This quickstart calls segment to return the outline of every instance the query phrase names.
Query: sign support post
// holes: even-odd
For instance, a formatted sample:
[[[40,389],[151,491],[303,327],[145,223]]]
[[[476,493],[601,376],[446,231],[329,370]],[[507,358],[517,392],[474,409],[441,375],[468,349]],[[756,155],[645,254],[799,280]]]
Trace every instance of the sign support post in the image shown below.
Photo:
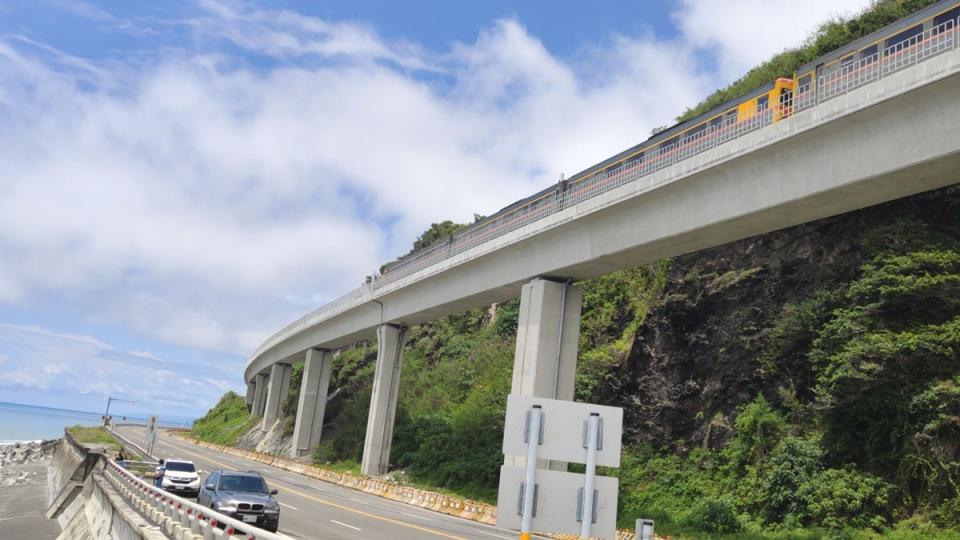
[[[594,487],[596,472],[596,463],[600,418],[598,413],[590,413],[588,420],[586,445],[587,449],[585,476],[580,516],[581,522],[581,529],[580,536],[584,538],[590,538],[591,527],[595,517],[594,508],[595,504]]]
[[[540,405],[534,405],[528,412],[529,426],[527,433],[528,439],[525,476],[525,482],[523,490],[523,502],[520,540],[530,540],[530,532],[534,510],[536,490],[536,466],[538,450],[541,438],[541,409]]]

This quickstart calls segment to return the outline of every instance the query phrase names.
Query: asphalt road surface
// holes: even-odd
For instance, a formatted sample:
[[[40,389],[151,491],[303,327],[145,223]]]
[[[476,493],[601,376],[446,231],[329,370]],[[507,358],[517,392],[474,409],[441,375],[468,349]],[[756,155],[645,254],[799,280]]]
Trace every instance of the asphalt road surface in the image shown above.
[[[277,499],[281,505],[279,533],[298,539],[339,540],[355,540],[359,538],[402,540],[448,539],[516,540],[518,533],[416,507],[296,474],[253,461],[193,445],[161,431],[155,449],[155,454],[161,458],[179,458],[193,461],[202,472],[203,480],[214,469],[257,471],[263,475],[272,489],[279,489]],[[145,428],[125,426],[117,429],[122,435],[145,447]]]

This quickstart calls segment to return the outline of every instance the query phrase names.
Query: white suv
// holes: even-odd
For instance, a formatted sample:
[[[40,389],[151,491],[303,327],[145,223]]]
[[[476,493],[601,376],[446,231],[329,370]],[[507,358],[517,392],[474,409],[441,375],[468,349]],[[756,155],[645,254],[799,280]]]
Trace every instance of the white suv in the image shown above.
[[[160,474],[161,474],[159,486],[165,490],[174,493],[190,497],[196,497],[200,489],[200,480],[199,475],[201,471],[197,470],[193,462],[184,460],[174,459],[169,459],[164,462],[160,468]]]

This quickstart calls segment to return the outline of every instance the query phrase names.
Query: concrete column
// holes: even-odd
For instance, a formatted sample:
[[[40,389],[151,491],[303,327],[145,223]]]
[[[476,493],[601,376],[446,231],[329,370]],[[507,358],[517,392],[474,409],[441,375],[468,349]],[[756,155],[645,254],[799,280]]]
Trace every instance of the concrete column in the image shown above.
[[[536,278],[522,287],[515,357],[511,389],[511,394],[573,401],[574,395],[580,316],[583,297],[582,289],[562,283]],[[566,462],[544,462],[537,468],[549,468],[555,470],[566,470]],[[525,458],[507,456],[506,463],[520,466],[525,464]]]
[[[378,352],[366,432],[361,469],[361,474],[369,476],[382,474],[388,471],[390,449],[392,440],[402,360],[402,350],[406,333],[406,328],[390,325],[382,325],[377,329],[378,345]]]
[[[246,386],[246,393],[245,402],[248,408],[253,404],[255,391],[255,379],[254,381],[248,382]]]
[[[289,390],[289,385],[292,372],[292,365],[277,363],[272,365],[269,380],[264,418],[262,429],[268,430],[278,418],[281,405],[288,394]]]
[[[292,457],[296,458],[306,455],[319,444],[321,437],[329,384],[332,368],[333,353],[327,350],[309,349],[306,354],[291,452]]]
[[[573,400],[574,394],[580,315],[584,291],[577,287],[538,278],[523,286],[521,292],[521,302],[518,322],[517,341],[511,389],[512,394],[567,400]]]
[[[251,414],[255,416],[262,416],[266,400],[266,396],[268,381],[268,375],[264,373],[260,373],[255,376],[254,383],[254,394],[251,409]]]

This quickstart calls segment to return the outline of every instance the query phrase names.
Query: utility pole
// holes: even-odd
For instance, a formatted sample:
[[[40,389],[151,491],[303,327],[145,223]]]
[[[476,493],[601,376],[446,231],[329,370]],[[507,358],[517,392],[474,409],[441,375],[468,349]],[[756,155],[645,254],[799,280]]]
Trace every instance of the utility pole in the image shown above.
[[[112,401],[127,402],[125,403],[135,404],[136,402],[132,400],[122,399],[123,398],[108,397],[107,405],[104,417],[104,426],[109,428],[110,420],[109,412]]]

